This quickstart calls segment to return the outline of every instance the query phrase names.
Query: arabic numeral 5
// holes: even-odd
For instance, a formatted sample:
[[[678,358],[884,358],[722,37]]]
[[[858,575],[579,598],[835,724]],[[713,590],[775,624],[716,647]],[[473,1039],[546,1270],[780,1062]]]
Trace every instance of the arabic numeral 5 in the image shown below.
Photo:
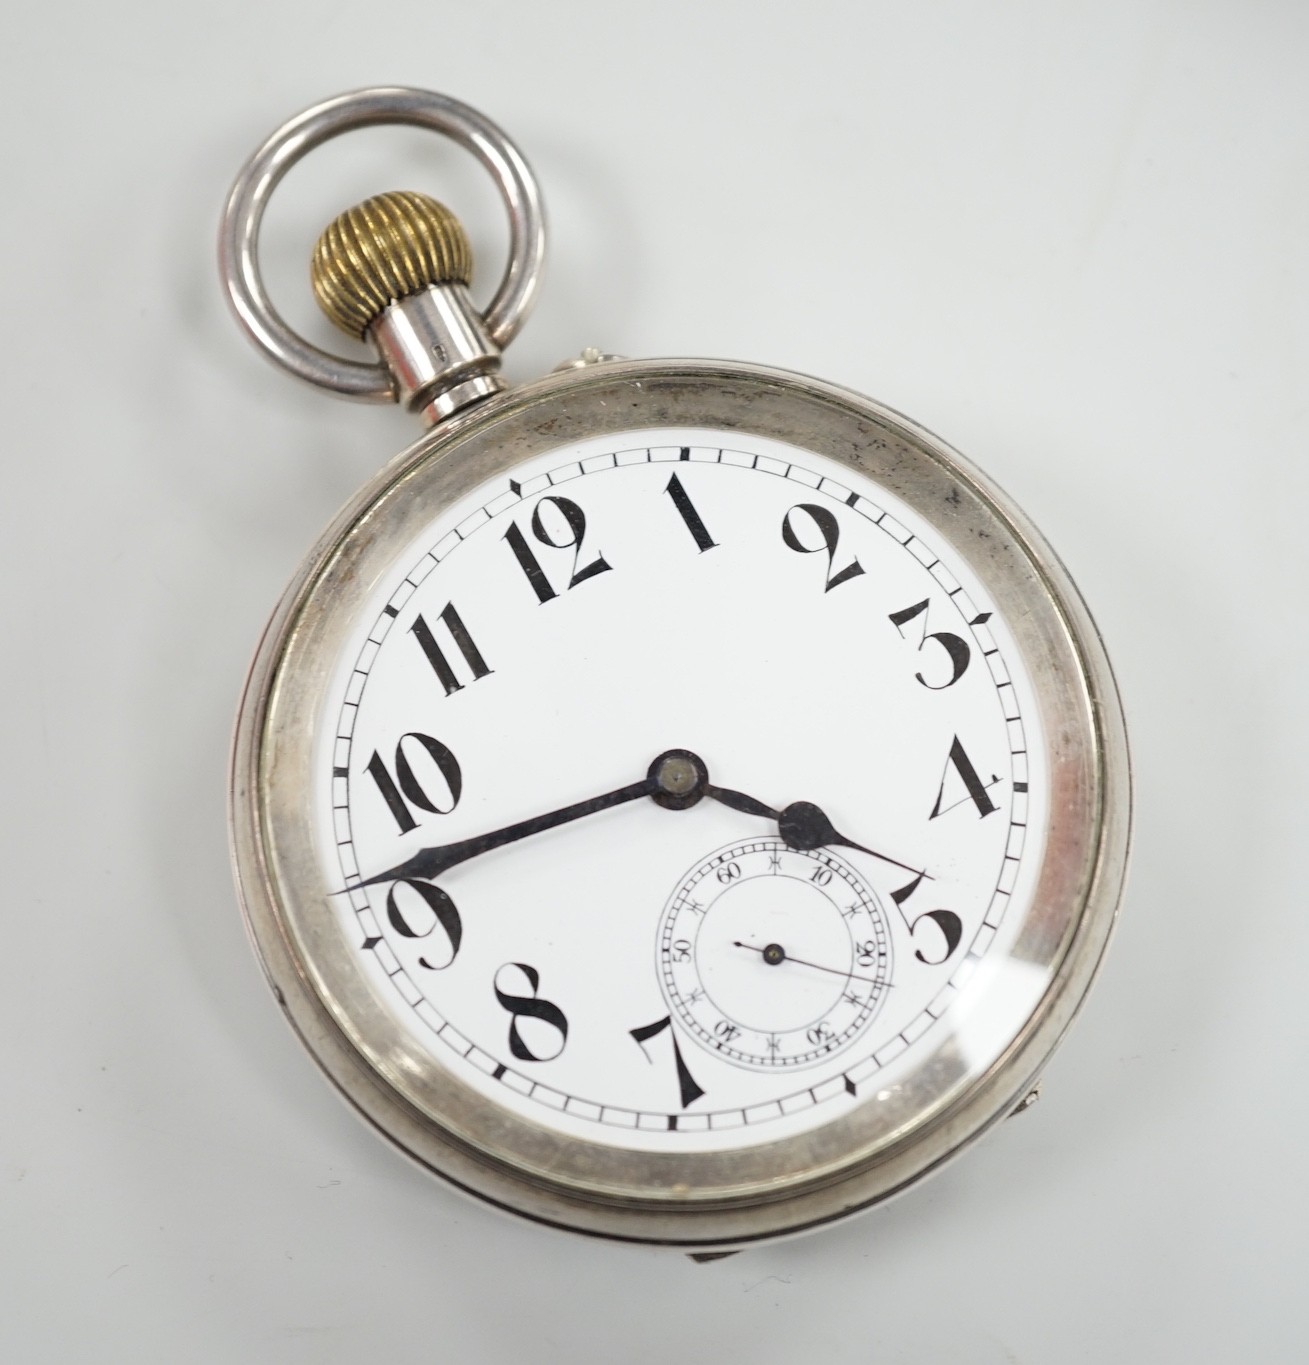
[[[909,926],[911,936],[918,940],[918,927],[926,921],[933,925],[937,933],[924,935],[924,943],[932,952],[926,954],[922,947],[915,947],[915,955],[919,961],[927,965],[940,965],[949,959],[958,947],[962,938],[962,921],[955,912],[943,908],[924,912],[916,917]]]

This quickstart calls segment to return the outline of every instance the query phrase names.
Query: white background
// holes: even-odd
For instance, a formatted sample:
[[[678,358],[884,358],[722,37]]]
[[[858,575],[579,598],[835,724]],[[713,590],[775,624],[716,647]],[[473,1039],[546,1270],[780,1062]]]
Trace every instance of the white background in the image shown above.
[[[204,8],[126,0],[10,9],[3,49],[3,597],[4,947],[0,959],[0,1356],[7,1361],[761,1361],[901,1362],[1302,1361],[1309,1354],[1305,873],[1306,471],[1309,415],[1309,12],[1295,2],[763,3],[231,4]],[[474,103],[519,139],[546,188],[554,237],[547,289],[507,368],[525,379],[590,343],[629,355],[702,354],[761,360],[843,381],[913,415],[979,461],[1045,529],[1090,600],[1117,664],[1134,741],[1139,806],[1130,894],[1105,973],[1030,1112],[894,1205],[819,1235],[700,1267],[675,1254],[607,1246],[516,1223],[450,1193],[398,1158],[347,1112],[281,1022],[245,942],[228,873],[224,828],[226,740],[244,668],[267,612],[323,522],[415,428],[398,412],[347,405],[288,380],[249,351],[220,302],[212,246],[223,195],[242,158],[282,119],[327,94],[381,81],[428,85]],[[302,262],[321,223],[360,195],[398,186],[432,190],[465,213],[493,286],[503,240],[495,196],[468,157],[422,134],[369,132],[324,150],[283,185],[268,219],[267,274],[285,313],[320,340]]]

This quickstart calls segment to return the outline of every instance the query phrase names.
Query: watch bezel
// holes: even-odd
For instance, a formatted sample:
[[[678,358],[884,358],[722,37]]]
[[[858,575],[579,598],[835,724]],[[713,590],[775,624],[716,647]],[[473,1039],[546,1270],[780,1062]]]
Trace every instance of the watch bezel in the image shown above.
[[[445,424],[387,465],[344,509],[309,556],[269,623],[247,682],[234,743],[231,800],[233,852],[247,926],[279,1002],[299,1036],[344,1096],[381,1132],[421,1165],[481,1198],[539,1221],[614,1238],[700,1248],[728,1246],[802,1230],[880,1202],[953,1157],[1023,1100],[1082,1002],[1112,931],[1125,873],[1130,821],[1130,773],[1122,713],[1107,656],[1081,598],[1056,556],[1019,510],[963,457],[923,428],[870,399],[805,376],[732,362],[675,360],[607,363],[553,375],[500,396]],[[420,1067],[319,912],[328,889],[314,851],[311,814],[313,738],[330,667],[355,619],[351,607],[386,561],[445,506],[534,453],[581,437],[672,424],[723,429],[798,444],[858,469],[928,518],[957,546],[984,535],[987,551],[970,561],[1013,631],[1031,673],[1058,790],[1033,913],[1016,947],[1048,966],[1051,978],[1039,1005],[996,1062],[933,1107],[905,1095],[891,1106],[868,1101],[802,1135],[725,1152],[656,1154],[568,1138],[501,1109],[432,1058]]]

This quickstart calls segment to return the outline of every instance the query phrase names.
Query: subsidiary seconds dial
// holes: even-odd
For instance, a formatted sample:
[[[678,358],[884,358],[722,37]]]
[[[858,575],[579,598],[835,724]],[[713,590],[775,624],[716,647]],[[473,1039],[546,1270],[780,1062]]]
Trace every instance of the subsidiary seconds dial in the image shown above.
[[[667,904],[658,936],[658,961],[664,994],[681,1025],[710,1053],[743,1066],[769,1069],[802,1068],[827,1060],[851,1045],[874,1017],[892,979],[890,934],[877,898],[848,864],[825,849],[794,849],[779,837],[738,842],[718,851],[691,871]]]

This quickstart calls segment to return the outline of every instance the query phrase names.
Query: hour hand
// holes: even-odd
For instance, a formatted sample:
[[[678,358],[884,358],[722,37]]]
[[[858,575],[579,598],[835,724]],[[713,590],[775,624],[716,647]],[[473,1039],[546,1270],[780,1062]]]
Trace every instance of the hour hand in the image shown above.
[[[822,847],[841,846],[851,848],[930,880],[929,874],[852,840],[837,831],[824,811],[814,803],[802,801],[792,803],[779,812],[745,793],[712,785],[707,786],[705,794],[735,810],[776,820],[780,837],[792,849],[806,851]]]

